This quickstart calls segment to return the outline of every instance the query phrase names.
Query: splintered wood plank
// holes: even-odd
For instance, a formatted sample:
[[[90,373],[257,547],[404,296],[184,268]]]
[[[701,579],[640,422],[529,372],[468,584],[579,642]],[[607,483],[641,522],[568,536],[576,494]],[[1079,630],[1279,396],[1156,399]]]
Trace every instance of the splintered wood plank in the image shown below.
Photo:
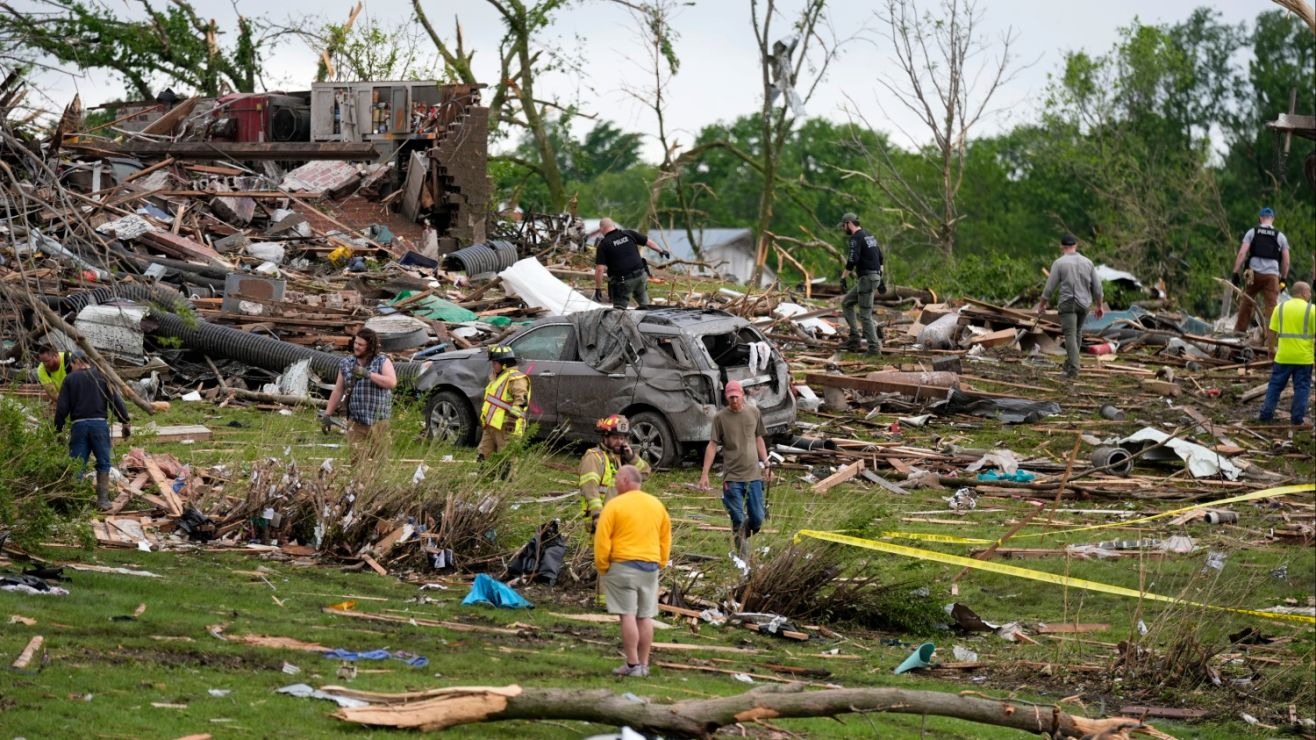
[[[845,466],[833,474],[813,485],[811,490],[815,494],[823,494],[835,486],[852,479],[866,468],[864,460],[858,460]]]
[[[373,570],[378,574],[382,576],[388,576],[388,571],[373,558],[369,555],[362,555],[362,560]]]
[[[14,669],[19,670],[26,668],[36,654],[41,648],[44,642],[44,636],[37,635],[32,637],[26,646],[10,666]]]
[[[1017,330],[1013,328],[1007,328],[971,338],[967,343],[971,345],[982,345],[989,348],[994,347],[1010,345],[1015,342],[1017,334]]]
[[[164,508],[172,517],[182,517],[183,509],[181,503],[172,489],[172,484],[157,464],[149,454],[143,454],[143,461],[148,474],[160,492],[165,504]],[[152,498],[144,495],[147,500],[156,503]]]

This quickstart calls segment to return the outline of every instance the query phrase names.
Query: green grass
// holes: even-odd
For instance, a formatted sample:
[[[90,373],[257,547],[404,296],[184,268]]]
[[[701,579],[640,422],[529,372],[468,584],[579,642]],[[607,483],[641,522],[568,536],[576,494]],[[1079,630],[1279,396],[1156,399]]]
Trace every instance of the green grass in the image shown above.
[[[107,737],[170,737],[207,731],[218,737],[385,735],[335,721],[330,703],[272,693],[288,683],[338,684],[337,663],[310,653],[245,646],[212,638],[207,627],[222,623],[225,633],[288,636],[336,647],[405,650],[425,655],[431,663],[419,671],[393,661],[369,665],[350,685],[361,690],[394,691],[472,684],[616,689],[666,702],[736,693],[749,688],[723,674],[658,669],[647,682],[618,682],[607,675],[617,661],[615,625],[560,620],[548,612],[592,613],[592,587],[529,588],[525,592],[539,607],[526,613],[459,607],[466,586],[423,593],[439,603],[416,604],[417,587],[368,572],[344,572],[331,562],[313,566],[252,554],[51,548],[49,558],[149,569],[162,579],[74,571],[68,598],[0,594],[0,621],[15,613],[37,620],[35,627],[8,623],[0,633],[0,661],[10,662],[33,634],[45,635],[50,661],[43,671],[10,672],[0,684],[0,710],[7,735],[33,738],[66,736],[74,726]],[[659,632],[656,639],[693,644],[751,646],[761,651],[753,656],[690,652],[656,653],[656,659],[765,674],[767,662],[831,670],[829,681],[848,687],[899,686],[1050,702],[1071,696],[1066,709],[1089,715],[1111,714],[1124,704],[1198,706],[1216,712],[1212,721],[1191,725],[1154,720],[1156,727],[1180,737],[1232,737],[1259,732],[1237,720],[1241,710],[1278,725],[1292,702],[1302,717],[1315,714],[1312,627],[1146,602],[973,571],[950,593],[955,567],[854,550],[847,573],[910,589],[925,585],[937,606],[959,600],[990,622],[1109,622],[1110,630],[1026,646],[988,637],[934,636],[944,662],[955,644],[976,650],[989,670],[892,675],[890,671],[922,638],[831,624],[845,639],[797,643],[704,625],[697,636],[682,628]],[[1316,583],[1316,552],[1308,545],[1265,541],[1264,532],[1278,520],[1274,509],[1262,503],[1238,505],[1238,526],[1153,524],[1141,530],[1113,529],[1018,541],[1017,546],[1061,548],[1066,544],[1186,533],[1198,541],[1200,552],[1158,560],[1082,560],[1057,557],[1002,562],[1222,606],[1262,608],[1293,599],[1305,605]],[[798,470],[787,470],[771,487],[771,518],[757,544],[775,554],[801,529],[857,528],[864,537],[891,529],[994,539],[1033,506],[1019,499],[983,498],[977,511],[959,517],[945,508],[948,491],[917,490],[904,498],[856,481],[814,496]],[[1097,403],[1126,397],[1133,387],[1123,379],[1082,380],[1071,388],[1019,366],[966,366],[966,372],[1051,388],[1067,412],[1035,428],[961,419],[902,430],[898,439],[883,430],[896,415],[878,414],[868,426],[851,419],[829,422],[833,436],[894,440],[920,448],[999,446],[1063,462],[1075,438],[1065,424],[1094,418]],[[294,415],[178,402],[157,424],[205,423],[215,439],[190,445],[153,442],[142,419],[132,443],[194,465],[228,464],[240,480],[242,467],[259,458],[290,456],[309,467],[346,454],[339,437],[322,437],[309,410]],[[1255,664],[1259,678],[1243,694],[1215,687],[1129,686],[1099,675],[1066,671],[1071,664],[1111,665],[1116,642],[1133,639],[1161,651],[1188,635],[1221,650],[1225,635],[1248,626],[1291,641],[1251,651],[1280,662]],[[573,490],[578,450],[529,450],[511,482],[496,489],[476,474],[472,449],[427,448],[414,439],[421,423],[416,405],[402,404],[393,423],[393,461],[378,471],[387,483],[404,485],[423,458],[433,484],[450,491],[492,487],[515,501]],[[677,568],[667,575],[703,597],[721,599],[735,581],[728,535],[700,527],[727,523],[718,496],[691,490],[697,468],[660,472],[646,488],[663,497],[675,521]],[[1017,737],[1021,734],[950,720],[877,714],[830,720],[781,720],[773,724],[810,737]],[[355,596],[362,611],[504,626],[518,622],[535,627],[523,637],[512,637],[346,619],[322,613],[320,608]],[[519,505],[496,535],[508,556],[547,518],[567,521],[573,550],[585,544],[573,500]],[[454,729],[457,737],[581,737],[606,729],[575,722],[516,722]],[[1246,456],[1264,468],[1311,480],[1311,459],[1267,448]],[[1063,507],[1165,510],[1173,502],[1066,499]],[[1162,412],[1135,406],[1124,426],[1072,427],[1099,434],[1133,431]],[[1227,553],[1224,570],[1202,572],[1207,549]],[[1228,404],[1192,399],[1208,416],[1229,416]],[[1106,516],[1053,515],[1076,526],[1107,521]],[[955,525],[900,521],[922,510]],[[964,556],[971,547],[901,542]],[[1053,664],[1053,675],[1018,665],[1022,660]],[[140,605],[148,607],[137,621],[112,621]],[[1295,449],[1312,449],[1310,432],[1294,436]],[[280,672],[285,661],[303,668],[299,676]],[[821,656],[833,648],[857,661]],[[1229,666],[1225,678],[1244,675],[1241,666]],[[1270,575],[1287,565],[1287,579]]]

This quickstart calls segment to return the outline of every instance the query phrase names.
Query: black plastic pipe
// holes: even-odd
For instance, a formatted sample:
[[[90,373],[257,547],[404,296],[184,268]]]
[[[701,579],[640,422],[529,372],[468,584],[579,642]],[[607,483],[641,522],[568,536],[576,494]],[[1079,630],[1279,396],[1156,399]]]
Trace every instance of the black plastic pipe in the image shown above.
[[[157,335],[178,338],[184,346],[212,357],[235,360],[281,374],[290,364],[309,358],[312,369],[324,380],[336,380],[341,356],[286,342],[273,338],[207,322],[188,319],[163,311],[153,310],[151,316],[158,322]],[[394,364],[399,379],[414,377],[419,374],[421,363],[402,362]]]

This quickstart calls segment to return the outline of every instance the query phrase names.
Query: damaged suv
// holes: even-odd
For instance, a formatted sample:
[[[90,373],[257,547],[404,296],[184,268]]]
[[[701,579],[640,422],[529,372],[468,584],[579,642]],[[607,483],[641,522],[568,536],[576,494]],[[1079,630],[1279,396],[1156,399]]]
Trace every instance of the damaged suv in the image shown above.
[[[749,400],[759,408],[768,435],[786,434],[795,422],[796,410],[786,362],[778,350],[748,321],[722,311],[682,308],[659,308],[630,311],[604,309],[537,320],[500,343],[513,347],[520,370],[530,377],[533,386],[528,418],[540,436],[593,442],[596,420],[618,412],[630,418],[632,447],[655,467],[676,465],[689,446],[706,444],[727,381],[741,380]],[[466,445],[476,444],[480,433],[478,414],[490,368],[484,349],[468,349],[436,356],[417,378],[416,388],[425,398],[425,430],[428,437]]]

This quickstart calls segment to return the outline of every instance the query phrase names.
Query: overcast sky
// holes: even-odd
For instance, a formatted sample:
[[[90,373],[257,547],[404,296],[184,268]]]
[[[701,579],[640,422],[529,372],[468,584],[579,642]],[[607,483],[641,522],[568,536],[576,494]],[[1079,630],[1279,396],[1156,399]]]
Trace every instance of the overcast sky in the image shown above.
[[[1082,49],[1096,53],[1106,52],[1117,39],[1117,29],[1138,17],[1149,24],[1184,20],[1195,7],[1210,4],[1227,23],[1251,22],[1259,13],[1279,7],[1266,0],[1160,0],[1151,3],[1140,0],[979,0],[985,38],[995,41],[1010,28],[1017,35],[1013,50],[1020,68],[1012,82],[996,93],[995,115],[981,124],[977,134],[989,134],[1036,117],[1049,75],[1057,71],[1066,51]],[[760,98],[759,67],[747,0],[697,0],[692,7],[681,8],[675,18],[681,67],[669,88],[668,122],[680,140],[688,143],[703,125],[756,111]],[[547,41],[566,55],[583,59],[582,74],[550,73],[537,82],[540,97],[554,96],[626,128],[651,133],[656,129],[652,112],[623,93],[626,86],[646,83],[645,50],[636,44],[636,23],[627,10],[600,0],[580,1],[561,12]],[[832,0],[829,14],[832,30],[839,39],[861,34],[846,43],[807,109],[807,114],[845,120],[850,99],[867,121],[899,138],[901,128],[920,137],[916,122],[880,88],[876,78],[895,69],[889,44],[880,36],[875,0]],[[494,80],[500,25],[493,11],[480,0],[421,0],[438,32],[451,37],[454,15],[461,19],[467,47],[476,49],[476,70],[483,80]],[[240,12],[284,21],[343,22],[355,0],[286,0],[276,3],[235,0]],[[294,40],[265,55],[265,84],[271,89],[307,89],[315,71],[316,54]],[[113,76],[92,72],[44,78],[43,84],[60,105],[77,90],[87,106],[119,98],[124,86]],[[410,0],[366,0],[364,14],[389,24],[411,17]],[[234,28],[231,0],[192,0],[202,14],[216,18],[222,28]],[[136,4],[123,0],[105,0],[128,16],[137,12]],[[779,5],[792,13],[802,4],[801,0],[779,0]],[[935,7],[935,2],[920,0],[921,7]],[[645,151],[656,158],[655,146]]]

